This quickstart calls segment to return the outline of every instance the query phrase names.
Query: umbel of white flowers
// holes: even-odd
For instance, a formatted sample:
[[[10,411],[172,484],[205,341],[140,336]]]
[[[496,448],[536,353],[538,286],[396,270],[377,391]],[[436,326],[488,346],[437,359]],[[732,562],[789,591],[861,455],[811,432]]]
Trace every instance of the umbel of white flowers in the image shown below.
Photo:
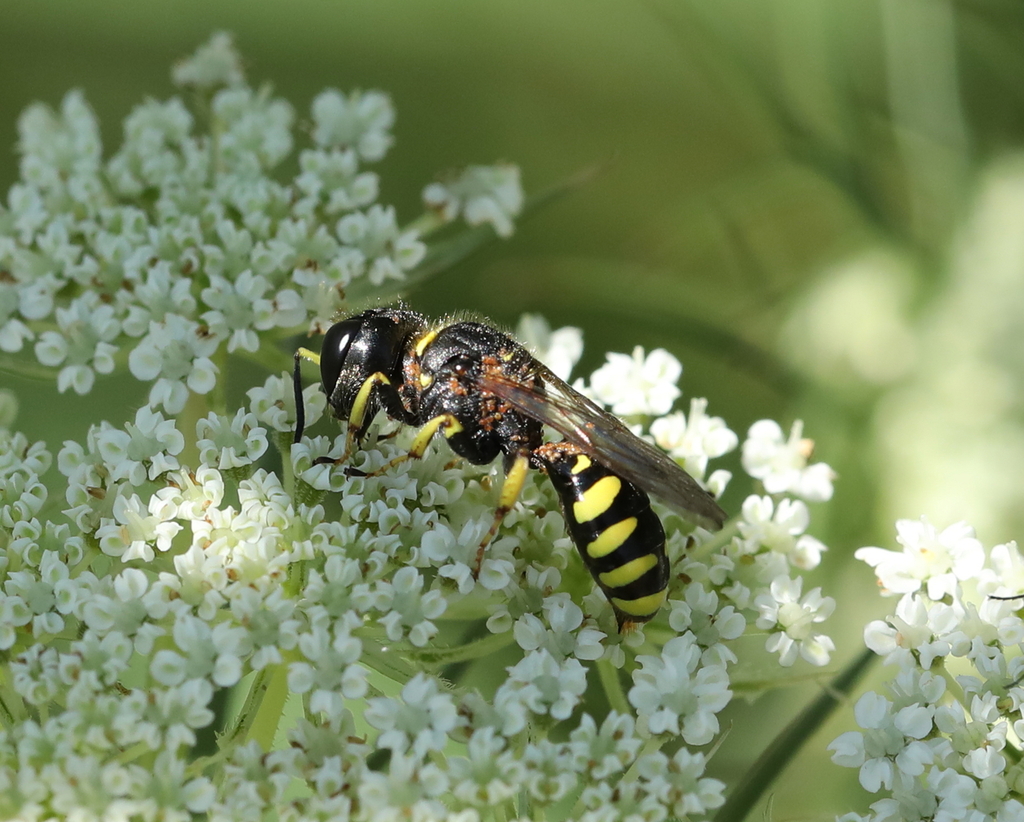
[[[34,105],[20,120],[22,172],[0,216],[0,343],[15,367],[33,353],[62,389],[86,393],[120,363],[151,388],[148,401],[123,427],[97,421],[84,438],[53,451],[15,431],[11,397],[0,400],[0,701],[0,816],[7,818],[351,818],[362,820],[530,818],[550,813],[584,820],[702,818],[722,803],[726,785],[706,774],[708,754],[733,691],[739,638],[749,630],[765,634],[758,665],[827,664],[833,645],[820,628],[835,604],[818,589],[803,593],[801,573],[817,565],[825,546],[808,533],[811,503],[831,497],[831,470],[811,463],[799,422],[789,435],[769,420],[753,425],[741,449],[744,469],[759,485],[721,535],[713,536],[661,508],[673,570],[666,606],[653,622],[625,637],[574,551],[549,484],[535,471],[474,574],[475,549],[492,521],[500,467],[460,463],[441,445],[378,476],[355,476],[315,458],[343,453],[345,432],[323,423],[324,397],[315,384],[303,392],[311,434],[292,447],[296,409],[278,343],[297,330],[322,329],[355,293],[391,298],[425,254],[434,231],[458,215],[507,235],[523,200],[513,166],[474,167],[425,191],[426,215],[401,228],[394,209],[378,203],[378,176],[366,169],[390,147],[394,112],[383,94],[325,92],[312,103],[312,145],[298,152],[299,174],[282,182],[272,172],[293,150],[293,108],[267,90],[249,87],[229,37],[219,34],[175,70],[175,79],[202,99],[211,119],[204,130],[181,98],[146,102],[127,117],[124,144],[104,160],[94,117],[79,93],[69,94],[59,113]],[[676,411],[682,367],[668,352],[636,350],[609,360],[577,387],[619,414],[719,495],[731,478],[709,462],[738,447],[739,439],[701,398]],[[583,348],[580,332],[525,318],[520,337],[567,379]],[[353,463],[369,471],[407,451],[414,432],[379,423]],[[231,355],[248,357],[272,374],[240,401],[229,401],[223,380]],[[222,709],[221,688],[238,696],[233,708]]]
[[[896,669],[884,693],[866,692],[856,703],[853,714],[861,730],[844,733],[830,744],[835,764],[858,769],[860,783],[869,793],[881,795],[868,814],[842,816],[843,822],[943,819],[992,819],[1006,822],[1024,820],[1024,762],[1019,749],[1024,730],[1021,708],[1024,703],[1024,628],[1019,595],[1024,589],[1024,559],[1013,541],[987,550],[963,521],[940,530],[923,518],[897,521],[899,552],[870,546],[856,551],[856,556],[873,567],[885,594],[900,597],[892,617],[867,624],[864,634],[867,646]]]

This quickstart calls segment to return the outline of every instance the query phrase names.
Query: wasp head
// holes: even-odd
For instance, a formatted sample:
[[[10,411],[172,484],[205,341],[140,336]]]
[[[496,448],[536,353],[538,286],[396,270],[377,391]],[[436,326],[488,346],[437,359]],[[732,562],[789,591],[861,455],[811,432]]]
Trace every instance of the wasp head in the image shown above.
[[[362,431],[383,406],[391,416],[401,419],[404,415],[398,393],[403,380],[403,362],[412,340],[425,329],[426,322],[420,315],[407,310],[385,308],[369,310],[336,323],[326,332],[321,350],[320,363],[322,384],[334,416],[354,424]]]

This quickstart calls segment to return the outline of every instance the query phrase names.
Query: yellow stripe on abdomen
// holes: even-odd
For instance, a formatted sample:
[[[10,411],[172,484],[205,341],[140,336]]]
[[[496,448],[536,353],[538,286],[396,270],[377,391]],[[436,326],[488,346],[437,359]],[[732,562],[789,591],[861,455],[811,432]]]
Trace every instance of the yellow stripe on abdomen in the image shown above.
[[[667,596],[667,591],[663,590],[654,594],[631,600],[626,600],[615,597],[611,597],[612,604],[620,611],[630,616],[641,618],[650,617],[659,610]]]
[[[589,522],[604,513],[613,505],[622,487],[622,481],[616,476],[610,475],[602,478],[583,493],[581,499],[573,503],[573,513],[577,522]]]
[[[658,564],[658,559],[655,554],[651,553],[639,557],[623,564],[614,570],[599,574],[599,579],[601,583],[610,588],[619,588],[631,584],[652,568]]]
[[[599,559],[611,553],[621,546],[633,533],[637,525],[637,517],[630,517],[608,527],[592,542],[586,546],[586,554],[593,559]]]
[[[583,454],[581,454],[576,456],[576,461],[571,469],[571,473],[576,474],[580,474],[592,465],[590,458]]]

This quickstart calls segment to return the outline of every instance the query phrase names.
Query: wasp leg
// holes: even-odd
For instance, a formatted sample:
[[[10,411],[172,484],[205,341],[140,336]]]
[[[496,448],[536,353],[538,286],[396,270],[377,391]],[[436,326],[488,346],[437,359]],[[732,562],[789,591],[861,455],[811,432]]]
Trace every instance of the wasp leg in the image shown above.
[[[495,536],[504,518],[511,510],[518,498],[525,483],[530,464],[528,452],[517,454],[505,477],[493,523],[478,547],[474,565],[472,570],[474,578],[478,577],[486,548]]]
[[[305,415],[301,381],[300,364],[301,359],[306,359],[320,366],[320,356],[311,350],[301,347],[294,353],[293,383],[296,412],[296,428],[293,443],[300,442],[305,426]]]
[[[337,462],[346,461],[353,452],[356,441],[361,439],[365,429],[367,412],[370,406],[370,401],[373,389],[378,385],[391,385],[389,378],[383,372],[376,372],[367,378],[361,385],[353,402],[348,421],[345,452]]]
[[[441,414],[431,419],[421,428],[407,452],[394,458],[380,468],[371,472],[363,472],[356,469],[349,469],[349,476],[378,476],[386,473],[392,469],[411,459],[419,459],[423,457],[432,438],[440,429],[446,438],[450,437],[462,431],[463,427],[452,414]]]
[[[391,431],[385,434],[378,434],[377,439],[377,443],[382,442],[390,440],[397,436],[401,429],[400,427],[396,427]]]
[[[391,385],[389,378],[383,372],[375,372],[362,383],[352,405],[352,409],[347,422],[346,441],[345,448],[342,455],[335,459],[324,457],[316,459],[313,464],[325,464],[329,462],[338,465],[347,462],[355,451],[357,442],[360,441],[365,431],[367,411],[370,407],[370,401],[373,388],[379,385]],[[350,469],[350,475],[367,476],[363,472],[359,472],[355,469]]]
[[[330,464],[338,465],[347,462],[355,450],[356,443],[362,436],[373,388],[378,385],[390,385],[390,381],[386,375],[377,371],[363,382],[353,402],[352,409],[347,422],[346,443],[343,454],[339,458],[319,457],[313,461],[313,465]],[[309,359],[319,363],[319,356],[301,347],[295,354],[295,384],[297,415],[297,429],[294,442],[299,442],[304,424],[304,411],[301,400],[301,385],[299,379],[299,358]]]

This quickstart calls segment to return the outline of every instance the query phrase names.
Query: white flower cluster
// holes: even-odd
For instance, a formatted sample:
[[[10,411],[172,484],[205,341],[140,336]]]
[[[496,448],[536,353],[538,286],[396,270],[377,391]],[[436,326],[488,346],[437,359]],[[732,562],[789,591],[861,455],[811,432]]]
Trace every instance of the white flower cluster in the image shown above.
[[[859,769],[860,784],[871,793],[884,794],[865,816],[851,814],[841,819],[886,822],[890,820],[1024,820],[1024,765],[1018,752],[1024,735],[1024,620],[1018,595],[1024,592],[1024,560],[1014,542],[985,549],[969,526],[961,522],[940,531],[925,519],[896,523],[901,552],[872,547],[857,550],[856,556],[873,567],[884,593],[901,596],[893,616],[867,625],[864,639],[870,649],[898,668],[885,694],[866,692],[855,705],[855,719],[862,730],[844,733],[831,744],[834,763]]]
[[[523,195],[518,167],[506,164],[491,166],[469,166],[458,175],[448,180],[427,185],[423,193],[423,199],[428,208],[433,210],[447,223],[461,214],[469,225],[490,224],[500,237],[510,237],[514,229],[513,219],[522,211]]]
[[[563,380],[568,380],[573,368],[581,357],[583,349],[582,331],[578,328],[568,327],[552,330],[546,319],[539,315],[524,314],[517,325],[516,338],[529,349],[531,353]]]
[[[290,105],[246,84],[229,38],[220,34],[174,71],[178,83],[209,98],[214,136],[199,136],[182,101],[147,102],[128,117],[122,149],[104,163],[95,121],[79,95],[69,95],[60,114],[33,107],[22,120],[22,176],[0,216],[0,298],[0,348],[13,353],[33,341],[38,360],[60,368],[57,384],[84,392],[120,361],[152,385],[148,402],[123,428],[100,422],[55,453],[11,430],[15,403],[0,394],[0,818],[68,818],[463,820],[555,817],[595,822],[703,818],[724,802],[724,783],[706,774],[722,711],[731,702],[740,636],[756,629],[779,665],[826,664],[833,644],[819,629],[834,604],[817,589],[803,594],[801,572],[816,565],[825,546],[809,535],[808,500],[823,499],[832,472],[809,466],[798,428],[789,444],[766,423],[755,425],[742,450],[762,488],[719,535],[701,530],[658,504],[673,570],[665,606],[653,621],[625,636],[567,536],[553,489],[535,470],[480,561],[477,548],[492,524],[502,466],[470,467],[438,443],[422,459],[402,461],[416,432],[378,420],[345,465],[346,437],[337,424],[317,426],[327,404],[318,384],[303,391],[309,434],[293,446],[296,412],[289,374],[273,375],[232,407],[223,384],[227,352],[246,352],[266,364],[276,335],[306,322],[317,326],[362,284],[387,295],[425,251],[418,235],[398,228],[393,211],[375,203],[378,179],[364,168],[388,150],[393,113],[383,94],[326,92],[313,103],[313,147],[300,153],[298,177],[284,185],[268,174],[292,149]],[[581,388],[618,412],[719,495],[731,477],[708,463],[739,446],[739,438],[697,398],[686,413],[672,411],[682,367],[669,353],[615,355]],[[429,198],[444,215],[491,221],[500,235],[521,201],[515,172],[477,169]],[[581,334],[532,319],[523,326],[541,356],[567,377],[581,353]],[[187,424],[175,418],[191,396],[200,398]],[[41,479],[56,461],[56,482]]]
[[[475,547],[490,524],[499,469],[465,466],[440,447],[374,477],[348,476],[342,467],[313,463],[317,455],[342,452],[345,436],[314,436],[286,449],[295,416],[290,381],[284,374],[249,392],[250,404],[231,415],[210,414],[186,432],[148,405],[123,429],[94,425],[84,446],[69,441],[57,455],[72,527],[40,520],[50,452],[6,431],[0,438],[0,523],[7,538],[0,565],[0,646],[12,662],[8,699],[21,707],[17,723],[0,733],[0,816],[37,808],[49,813],[138,814],[155,801],[170,814],[206,813],[215,819],[280,812],[292,819],[336,814],[362,819],[490,818],[496,806],[520,814],[572,800],[578,819],[701,817],[722,803],[724,784],[706,776],[706,746],[720,733],[717,716],[731,700],[729,668],[737,657],[730,645],[755,621],[785,666],[800,654],[818,665],[828,659],[828,639],[811,629],[832,607],[818,592],[804,597],[785,569],[813,565],[818,552],[799,548],[807,523],[805,503],[752,496],[735,537],[711,551],[707,534],[666,513],[676,575],[663,613],[642,631],[620,636],[611,610],[597,589],[579,601],[568,594],[589,578],[567,538],[551,488],[537,471],[474,575]],[[255,713],[227,729],[232,741],[219,782],[186,766],[198,732],[215,720],[215,690],[241,687],[248,674],[281,682]],[[274,722],[287,692],[303,702],[304,718],[288,730],[289,746],[264,752],[244,729]],[[722,421],[706,417],[700,404],[699,427],[679,415],[658,419],[691,432],[687,453],[698,462],[718,455],[700,449],[726,440]],[[404,429],[354,458],[366,471],[406,451],[414,431]],[[491,696],[446,682],[448,666],[461,660],[493,678]],[[584,693],[599,679],[617,710],[601,716],[583,708]],[[260,465],[272,442],[284,448],[284,478]],[[308,422],[314,426],[325,407],[317,386],[305,394]],[[200,463],[193,471],[179,462],[186,440],[197,444]],[[568,725],[562,742],[549,741],[541,730],[556,722]],[[488,627],[481,638],[466,642],[464,626],[474,619]],[[297,779],[311,792],[299,805],[289,790]],[[144,770],[126,750],[161,765]],[[685,745],[665,754],[660,745],[681,738]],[[378,765],[374,752],[388,752],[387,767]],[[621,689],[617,667],[632,683]],[[501,677],[490,659],[500,653]]]
[[[256,352],[272,332],[305,327],[322,330],[348,299],[372,293],[389,281],[400,283],[422,260],[426,250],[418,229],[399,227],[394,208],[378,203],[378,176],[366,166],[381,159],[393,142],[394,109],[384,93],[324,91],[311,103],[312,145],[298,152],[298,173],[291,180],[278,180],[273,173],[293,151],[295,114],[290,103],[247,85],[230,37],[221,33],[174,69],[175,82],[207,96],[211,121],[209,134],[196,131],[196,119],[180,98],[142,103],[127,117],[122,144],[109,159],[103,159],[99,125],[80,92],[69,92],[57,113],[40,103],[29,108],[20,119],[21,180],[11,189],[0,219],[0,352],[17,353],[30,344],[40,364],[59,369],[58,388],[88,394],[98,374],[111,374],[121,353],[135,378],[152,384],[149,403],[175,415],[182,410],[190,392],[203,396],[213,389],[227,352]],[[471,168],[445,208],[448,219],[461,212],[471,224],[490,221],[502,236],[510,235],[523,200],[517,169],[505,166]]]

